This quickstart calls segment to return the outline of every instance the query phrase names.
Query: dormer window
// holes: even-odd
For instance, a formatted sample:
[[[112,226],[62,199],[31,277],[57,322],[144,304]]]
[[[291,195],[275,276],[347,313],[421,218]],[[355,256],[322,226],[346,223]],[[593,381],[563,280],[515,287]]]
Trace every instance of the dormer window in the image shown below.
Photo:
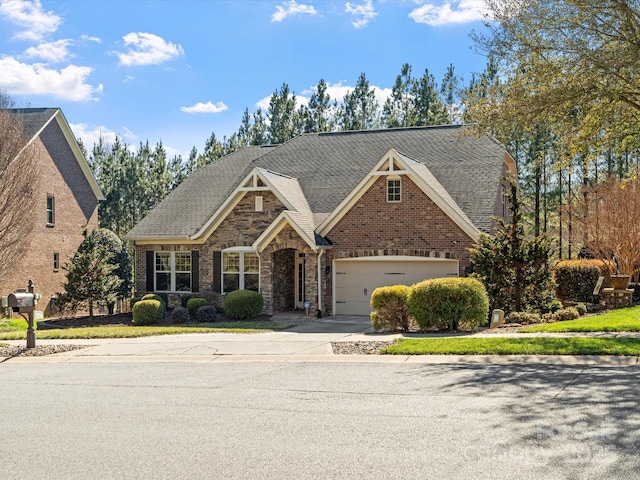
[[[391,178],[387,180],[387,203],[397,203],[401,201],[401,178]]]

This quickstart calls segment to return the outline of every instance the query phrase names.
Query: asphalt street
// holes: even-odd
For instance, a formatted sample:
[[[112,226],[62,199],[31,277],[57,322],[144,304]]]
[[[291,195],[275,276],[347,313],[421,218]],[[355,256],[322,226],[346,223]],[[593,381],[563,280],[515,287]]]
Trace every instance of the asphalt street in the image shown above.
[[[387,479],[640,479],[640,366],[621,367],[506,363],[499,365],[463,364],[253,362],[49,363],[0,363],[0,390],[2,437],[0,444],[0,477],[8,480],[35,479]]]

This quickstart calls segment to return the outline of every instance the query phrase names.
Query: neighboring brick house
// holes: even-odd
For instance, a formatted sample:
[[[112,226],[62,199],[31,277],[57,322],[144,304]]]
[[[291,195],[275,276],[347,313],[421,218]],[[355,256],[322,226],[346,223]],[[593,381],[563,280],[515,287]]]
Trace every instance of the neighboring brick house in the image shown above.
[[[504,147],[488,136],[474,137],[466,126],[445,126],[301,135],[280,146],[247,147],[193,173],[124,237],[136,244],[135,288],[137,292],[165,291],[175,303],[180,292],[213,291],[224,293],[240,288],[258,290],[265,296],[265,314],[301,308],[307,300],[318,314],[368,314],[370,294],[376,286],[413,283],[427,278],[462,275],[470,262],[468,248],[474,244],[481,232],[491,233],[495,225],[494,215],[506,215],[505,195],[508,175],[515,175],[515,163]]]
[[[37,308],[48,314],[51,306],[51,299],[62,290],[62,286],[66,279],[62,266],[72,257],[83,239],[83,232],[98,228],[98,201],[105,199],[60,108],[27,108],[10,110],[23,124],[24,132],[29,142],[35,145],[37,152],[38,168],[41,175],[36,226],[30,237],[30,250],[6,278],[2,279],[2,295],[6,295],[18,288],[26,288],[29,279],[34,279],[35,291],[43,295]]]

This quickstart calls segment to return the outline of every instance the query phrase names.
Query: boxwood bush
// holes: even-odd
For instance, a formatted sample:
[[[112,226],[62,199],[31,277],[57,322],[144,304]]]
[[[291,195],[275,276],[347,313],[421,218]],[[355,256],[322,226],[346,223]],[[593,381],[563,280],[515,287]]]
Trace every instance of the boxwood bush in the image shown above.
[[[201,292],[193,293],[191,298],[202,298],[206,300],[207,304],[215,306],[219,313],[223,310],[223,300],[224,296],[222,294],[211,291],[203,291]]]
[[[142,296],[141,300],[155,300],[160,302],[162,306],[163,310],[163,314],[166,313],[167,303],[161,295],[156,293],[149,293]]]
[[[255,318],[262,311],[263,305],[263,296],[258,292],[247,290],[237,290],[229,293],[224,297],[223,308],[226,315],[231,318],[238,319],[248,319]]]
[[[133,306],[132,315],[132,323],[139,325],[146,325],[157,324],[163,319],[165,311],[164,312],[164,307],[161,301],[152,299],[140,300]]]
[[[186,307],[191,317],[191,318],[195,318],[198,310],[201,307],[207,305],[207,301],[205,299],[201,298],[192,298],[187,301],[186,305],[188,305]]]
[[[374,330],[378,331],[381,330],[393,331],[398,330],[408,331],[411,327],[413,323],[409,315],[407,304],[411,288],[404,285],[396,285],[376,288],[372,294],[370,302],[371,308],[374,309],[370,316]]]
[[[172,312],[171,317],[172,322],[177,324],[190,322],[191,318],[187,309],[184,307],[179,306],[174,308]]]
[[[203,323],[212,323],[216,321],[217,317],[217,308],[213,305],[205,305],[197,309],[196,315],[196,321]]]
[[[470,329],[474,329],[488,322],[489,301],[485,287],[480,281],[470,278],[437,278],[423,281],[413,286],[408,301],[408,312],[415,320],[420,328],[424,330],[431,329],[455,331],[462,326]]]
[[[140,296],[134,296],[136,297],[132,297],[129,301],[129,305],[130,309],[133,309],[133,306],[143,298]]]
[[[556,290],[556,295],[559,299],[580,302],[592,302],[593,292],[599,276],[605,276],[605,280],[610,277],[606,264],[600,260],[578,259],[580,260],[567,260],[558,262],[553,269],[553,277],[557,285]]]
[[[541,317],[538,313],[522,312],[511,312],[506,316],[505,323],[515,323],[524,325],[541,323],[542,321]]]

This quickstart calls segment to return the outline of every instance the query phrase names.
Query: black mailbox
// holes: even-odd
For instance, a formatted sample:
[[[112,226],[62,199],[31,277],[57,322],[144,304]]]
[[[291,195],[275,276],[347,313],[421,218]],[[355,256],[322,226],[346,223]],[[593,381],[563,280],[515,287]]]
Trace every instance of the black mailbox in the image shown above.
[[[36,294],[32,293],[28,293],[16,292],[8,295],[8,306],[13,309],[14,312],[27,313],[33,311],[36,304],[37,303]]]

